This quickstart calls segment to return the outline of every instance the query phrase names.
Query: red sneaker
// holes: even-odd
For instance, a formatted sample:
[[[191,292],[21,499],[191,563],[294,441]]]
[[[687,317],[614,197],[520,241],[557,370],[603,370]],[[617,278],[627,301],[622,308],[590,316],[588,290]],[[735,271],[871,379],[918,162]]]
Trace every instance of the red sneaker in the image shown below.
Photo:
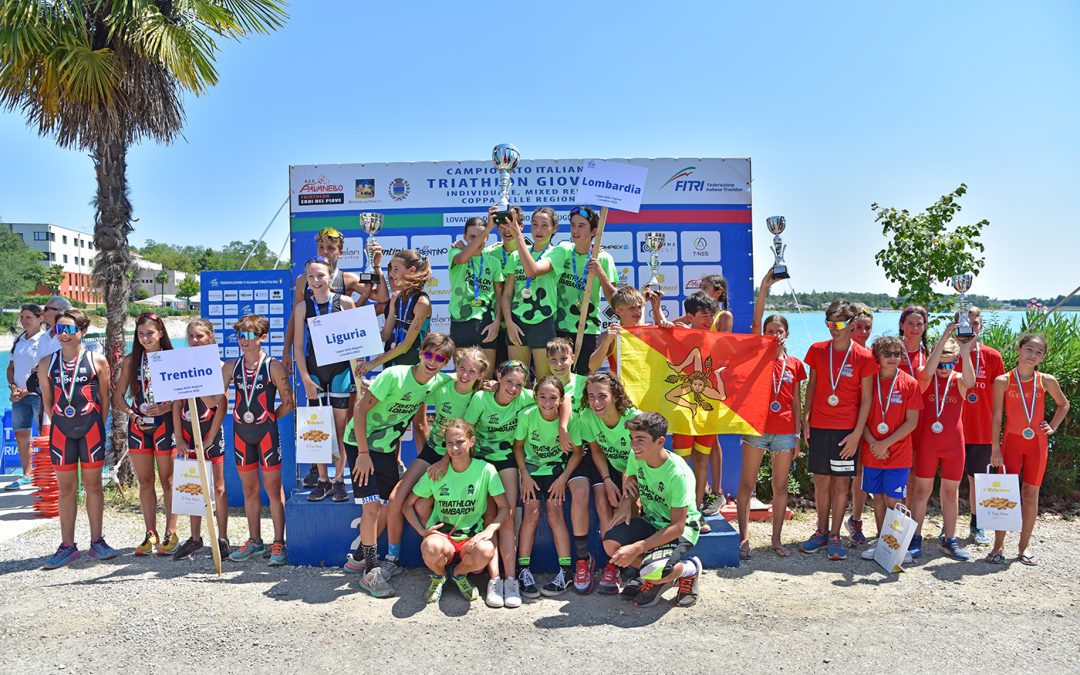
[[[599,583],[597,587],[597,592],[603,594],[617,594],[619,591],[618,585],[619,573],[619,568],[610,563],[608,563],[603,570]]]
[[[575,592],[582,595],[591,593],[594,587],[594,580],[593,573],[595,569],[595,562],[590,554],[587,558],[577,560],[576,565],[573,584]]]

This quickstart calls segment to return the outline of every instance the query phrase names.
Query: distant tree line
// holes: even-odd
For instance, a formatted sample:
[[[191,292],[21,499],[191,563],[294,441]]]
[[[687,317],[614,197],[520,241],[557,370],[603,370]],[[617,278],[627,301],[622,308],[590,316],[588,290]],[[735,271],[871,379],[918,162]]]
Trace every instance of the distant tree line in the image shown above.
[[[247,264],[246,269],[272,269],[277,261],[277,257],[264,242],[252,240],[246,242],[234,241],[219,249],[196,245],[177,245],[148,240],[145,245],[138,248],[138,253],[148,260],[161,264],[164,268],[194,274],[207,270],[238,270],[254,246],[255,250]]]

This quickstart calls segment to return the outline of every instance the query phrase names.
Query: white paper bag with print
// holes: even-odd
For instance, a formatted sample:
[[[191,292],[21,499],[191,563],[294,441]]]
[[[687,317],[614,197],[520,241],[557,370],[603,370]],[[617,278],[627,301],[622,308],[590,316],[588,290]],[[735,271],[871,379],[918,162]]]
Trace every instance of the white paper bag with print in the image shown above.
[[[910,543],[916,531],[916,523],[911,517],[910,511],[902,503],[895,507],[888,509],[885,515],[880,534],[876,544],[874,559],[882,568],[891,573],[901,571],[901,565]]]
[[[193,459],[175,459],[174,463],[172,497],[172,510],[174,514],[193,516],[205,516],[205,502],[198,470],[198,461]],[[210,463],[206,462],[206,469],[210,498],[212,505],[214,492],[213,481],[213,473]]]
[[[330,464],[334,453],[336,442],[336,437],[333,414],[333,409],[329,406],[310,406],[297,408],[295,417],[296,423],[296,463],[315,463]]]
[[[987,466],[987,473],[974,474],[975,492],[975,511],[978,525],[985,530],[1020,532],[1022,524],[1022,514],[1020,504],[1020,489],[1018,474],[991,473],[992,468]]]

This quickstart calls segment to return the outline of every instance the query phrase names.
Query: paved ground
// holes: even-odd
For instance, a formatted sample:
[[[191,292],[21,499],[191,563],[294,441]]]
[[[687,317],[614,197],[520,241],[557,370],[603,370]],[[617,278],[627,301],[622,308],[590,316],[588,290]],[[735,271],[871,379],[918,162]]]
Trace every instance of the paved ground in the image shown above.
[[[1035,532],[1040,567],[955,562],[941,557],[933,543],[925,560],[901,575],[886,575],[874,563],[853,559],[840,563],[797,553],[783,560],[769,552],[766,525],[753,525],[754,559],[737,569],[710,570],[703,577],[701,602],[692,609],[673,608],[670,599],[649,610],[637,610],[619,598],[566,596],[532,602],[517,610],[492,610],[477,602],[470,606],[450,588],[439,607],[425,606],[420,598],[427,576],[416,570],[395,579],[397,597],[378,601],[357,592],[354,578],[336,570],[267,567],[264,561],[227,565],[224,577],[215,576],[208,555],[189,562],[129,555],[141,536],[140,518],[131,512],[107,512],[106,537],[126,555],[103,564],[84,559],[67,568],[49,573],[38,568],[59,542],[56,521],[33,521],[41,527],[0,542],[0,635],[5,655],[3,671],[109,672],[149,667],[166,672],[286,672],[336,670],[410,672],[495,670],[513,672],[717,672],[934,671],[1077,672],[1076,644],[1080,641],[1080,582],[1074,573],[1080,533],[1076,523],[1045,516]],[[811,519],[801,514],[785,528],[785,541],[794,541],[810,532]],[[237,511],[232,520],[234,540],[244,525]],[[80,542],[86,542],[85,519],[79,518]]]

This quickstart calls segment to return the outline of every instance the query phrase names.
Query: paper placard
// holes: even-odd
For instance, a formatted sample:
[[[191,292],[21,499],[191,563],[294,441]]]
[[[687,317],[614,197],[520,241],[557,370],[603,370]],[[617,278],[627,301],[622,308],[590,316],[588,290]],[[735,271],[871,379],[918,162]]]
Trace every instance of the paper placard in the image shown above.
[[[325,406],[315,407],[298,407],[295,414],[296,428],[296,463],[312,463],[331,464],[336,444],[336,434],[332,407]]]
[[[174,460],[172,506],[172,513],[191,516],[205,516],[205,503],[198,471],[198,460],[178,459]],[[214,486],[211,465],[207,462],[206,471],[211,503],[213,505]]]
[[[218,347],[214,344],[201,346],[147,353],[153,393],[157,402],[173,401],[196,397],[217,395],[225,393]]]
[[[367,305],[359,308],[307,318],[307,323],[317,364],[322,366],[384,353],[384,348],[373,305]]]
[[[577,203],[596,205],[635,213],[639,211],[649,169],[639,166],[601,160],[584,160],[577,192]]]
[[[1022,529],[1022,518],[1019,477],[1017,474],[1001,474],[991,473],[987,472],[974,474],[975,494],[974,508],[979,526],[986,530],[1018,532]]]

